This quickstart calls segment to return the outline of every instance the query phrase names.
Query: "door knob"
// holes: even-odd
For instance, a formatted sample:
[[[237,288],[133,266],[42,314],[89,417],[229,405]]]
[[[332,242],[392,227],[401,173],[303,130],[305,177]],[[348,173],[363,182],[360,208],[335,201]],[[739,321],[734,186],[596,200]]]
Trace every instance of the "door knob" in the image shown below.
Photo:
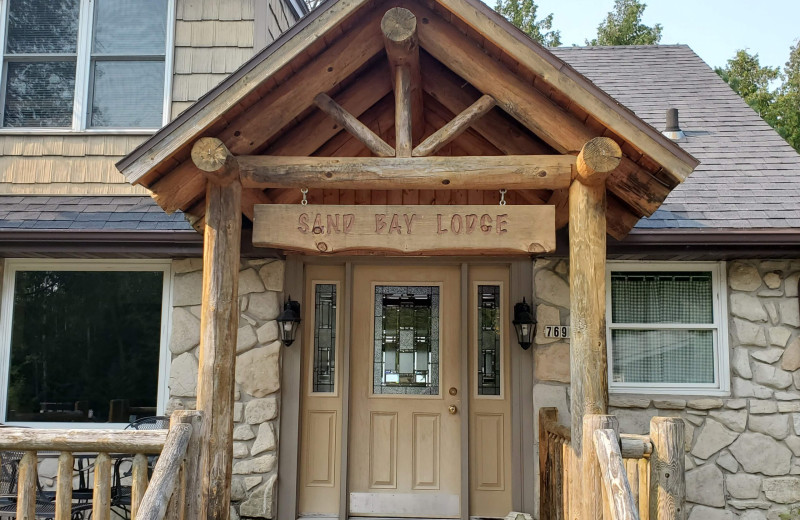
[[[457,407],[454,405],[450,405],[448,408],[449,413],[452,414],[456,414],[457,412]]]

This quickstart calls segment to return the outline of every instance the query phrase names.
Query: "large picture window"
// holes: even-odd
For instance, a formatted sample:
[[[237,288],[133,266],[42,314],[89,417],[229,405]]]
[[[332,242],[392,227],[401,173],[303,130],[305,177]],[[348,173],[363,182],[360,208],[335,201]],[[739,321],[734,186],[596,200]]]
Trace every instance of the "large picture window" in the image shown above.
[[[37,128],[82,130],[89,129],[157,129],[164,123],[167,104],[168,77],[173,19],[173,0],[0,0],[1,11],[0,40],[3,44],[3,68],[1,73],[2,128]]]
[[[29,260],[8,260],[6,264],[3,289],[2,314],[3,331],[2,402],[3,421],[14,423],[127,423],[137,418],[156,415],[163,410],[163,386],[166,354],[165,343],[169,302],[169,264],[164,262],[33,262]]]
[[[694,393],[727,392],[729,383],[727,346],[724,322],[724,270],[719,263],[668,264],[654,263],[610,263],[607,282],[608,298],[607,312],[609,359],[609,384],[611,391],[619,392],[689,394]]]

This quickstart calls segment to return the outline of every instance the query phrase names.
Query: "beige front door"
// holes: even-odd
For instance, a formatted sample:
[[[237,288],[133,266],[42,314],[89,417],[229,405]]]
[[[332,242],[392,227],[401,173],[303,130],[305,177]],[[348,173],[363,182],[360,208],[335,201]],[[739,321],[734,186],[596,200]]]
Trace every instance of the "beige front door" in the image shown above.
[[[448,518],[461,516],[461,402],[464,390],[461,386],[461,351],[460,324],[461,300],[460,267],[441,267],[355,266],[354,271],[351,355],[350,366],[350,419],[348,483],[350,515],[356,516]]]

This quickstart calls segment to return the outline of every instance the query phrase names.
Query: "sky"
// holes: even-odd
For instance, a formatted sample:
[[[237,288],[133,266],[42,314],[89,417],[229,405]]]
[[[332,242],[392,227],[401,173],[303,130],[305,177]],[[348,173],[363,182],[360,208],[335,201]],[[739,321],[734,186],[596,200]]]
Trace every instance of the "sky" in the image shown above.
[[[643,22],[649,26],[659,22],[663,27],[661,44],[687,44],[705,61],[712,66],[724,66],[727,60],[733,56],[738,49],[747,49],[751,54],[758,53],[762,65],[783,66],[788,58],[790,46],[800,37],[800,0],[645,0],[647,7],[644,12]],[[554,13],[554,28],[560,30],[563,45],[584,45],[586,40],[596,36],[597,27],[614,5],[614,0],[536,0],[538,18]]]

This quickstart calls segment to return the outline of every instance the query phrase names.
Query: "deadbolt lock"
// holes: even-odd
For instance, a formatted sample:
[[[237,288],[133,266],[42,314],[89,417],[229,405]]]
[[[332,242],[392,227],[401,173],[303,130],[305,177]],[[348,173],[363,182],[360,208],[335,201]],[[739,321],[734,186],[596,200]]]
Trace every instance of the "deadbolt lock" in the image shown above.
[[[457,395],[458,392],[456,388],[454,387],[452,387],[449,389],[449,393],[452,397],[453,396]]]

